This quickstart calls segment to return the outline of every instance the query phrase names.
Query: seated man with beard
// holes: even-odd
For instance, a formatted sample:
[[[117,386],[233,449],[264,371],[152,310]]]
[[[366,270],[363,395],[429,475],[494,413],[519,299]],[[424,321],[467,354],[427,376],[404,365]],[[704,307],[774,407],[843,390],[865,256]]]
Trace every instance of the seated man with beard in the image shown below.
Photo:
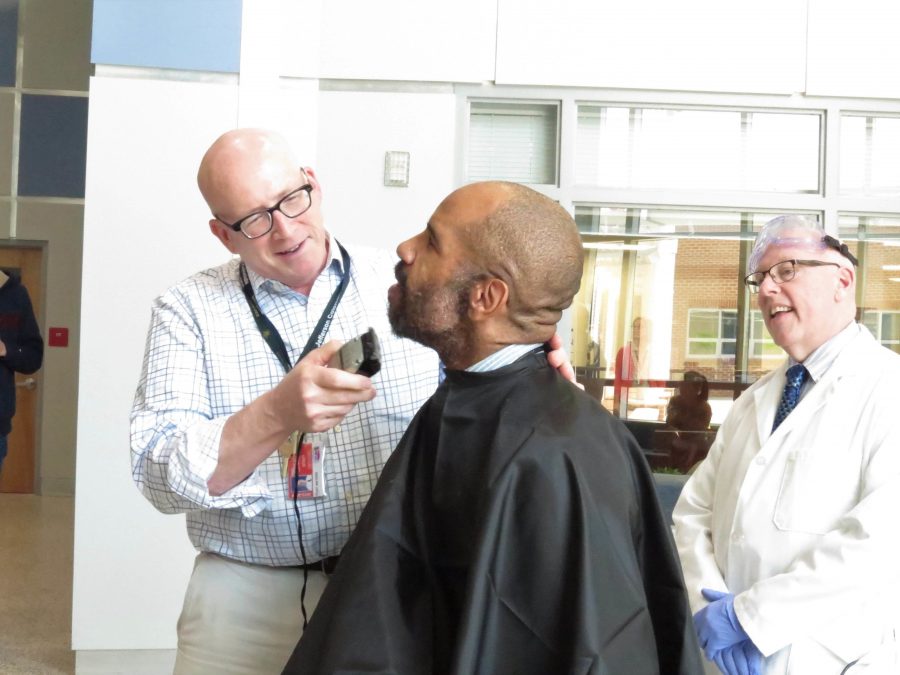
[[[390,319],[394,332],[436,349],[447,368],[446,379],[418,413],[388,463],[312,619],[286,668],[287,673],[509,674],[604,673],[623,675],[698,673],[702,670],[681,574],[672,539],[655,497],[653,480],[639,448],[622,425],[548,365],[543,345],[577,292],[582,274],[582,247],[575,223],[562,207],[533,190],[511,183],[474,183],[452,193],[438,207],[422,233],[398,246],[397,284],[389,290]]]

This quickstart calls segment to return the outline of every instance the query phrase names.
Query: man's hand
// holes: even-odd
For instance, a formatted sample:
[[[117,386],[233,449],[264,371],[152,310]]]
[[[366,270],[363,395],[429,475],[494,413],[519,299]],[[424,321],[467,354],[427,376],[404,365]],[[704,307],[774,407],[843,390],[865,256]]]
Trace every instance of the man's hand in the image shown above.
[[[714,661],[717,654],[722,650],[749,639],[748,635],[741,626],[734,612],[734,595],[729,593],[704,588],[701,595],[711,603],[694,614],[694,623],[700,645],[709,661]]]
[[[1,339],[0,342],[0,357],[5,357],[7,354],[7,348],[5,344]]]
[[[562,340],[558,333],[554,333],[553,337],[549,340],[547,344],[551,350],[547,354],[548,363],[553,367],[565,378],[583,390],[585,388],[576,381],[575,372],[567,353],[563,348]]]
[[[226,421],[220,441],[218,463],[207,483],[211,496],[221,495],[245,479],[294,431],[309,432],[321,432],[336,426],[356,404],[374,398],[375,390],[369,378],[326,366],[328,362],[341,346],[340,341],[332,341],[312,351],[292,369],[275,388],[259,397]]]
[[[716,654],[714,661],[722,673],[726,675],[762,675],[763,656],[750,639],[743,641],[722,650]]]
[[[292,369],[273,391],[273,402],[277,416],[289,431],[318,432],[333,428],[358,403],[374,398],[375,390],[370,379],[362,375],[352,374],[336,368],[327,368],[329,361],[342,345],[340,341],[331,341],[312,351]]]

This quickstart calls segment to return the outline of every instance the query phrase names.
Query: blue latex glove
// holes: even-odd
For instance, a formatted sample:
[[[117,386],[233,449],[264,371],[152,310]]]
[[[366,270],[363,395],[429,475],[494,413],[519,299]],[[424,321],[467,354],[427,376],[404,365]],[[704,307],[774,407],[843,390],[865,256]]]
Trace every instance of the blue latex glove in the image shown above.
[[[716,655],[714,660],[720,671],[726,675],[762,675],[763,656],[750,639],[748,639],[719,651]]]
[[[740,624],[735,614],[733,594],[704,588],[701,595],[711,603],[697,612],[693,618],[700,645],[703,649],[707,659],[713,661],[716,654],[726,648],[750,638]]]

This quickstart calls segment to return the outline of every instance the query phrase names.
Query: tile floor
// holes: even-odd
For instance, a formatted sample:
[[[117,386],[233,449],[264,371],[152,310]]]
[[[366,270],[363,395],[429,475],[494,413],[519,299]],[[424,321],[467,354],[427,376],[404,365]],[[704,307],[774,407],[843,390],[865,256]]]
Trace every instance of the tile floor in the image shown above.
[[[74,497],[48,497],[2,493],[0,497],[0,672],[4,675],[67,675],[75,673],[75,658],[71,643]]]

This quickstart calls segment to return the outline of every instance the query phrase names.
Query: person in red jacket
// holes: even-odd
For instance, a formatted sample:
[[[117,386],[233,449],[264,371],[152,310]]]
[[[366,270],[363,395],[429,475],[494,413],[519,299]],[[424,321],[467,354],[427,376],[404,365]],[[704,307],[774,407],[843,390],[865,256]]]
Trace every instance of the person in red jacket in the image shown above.
[[[664,387],[664,382],[660,380],[652,380],[648,378],[650,337],[651,321],[642,317],[636,317],[632,324],[632,332],[631,341],[618,350],[615,361],[614,378],[614,397],[613,412],[617,415],[621,414],[620,405],[623,401],[627,407],[630,387]]]

